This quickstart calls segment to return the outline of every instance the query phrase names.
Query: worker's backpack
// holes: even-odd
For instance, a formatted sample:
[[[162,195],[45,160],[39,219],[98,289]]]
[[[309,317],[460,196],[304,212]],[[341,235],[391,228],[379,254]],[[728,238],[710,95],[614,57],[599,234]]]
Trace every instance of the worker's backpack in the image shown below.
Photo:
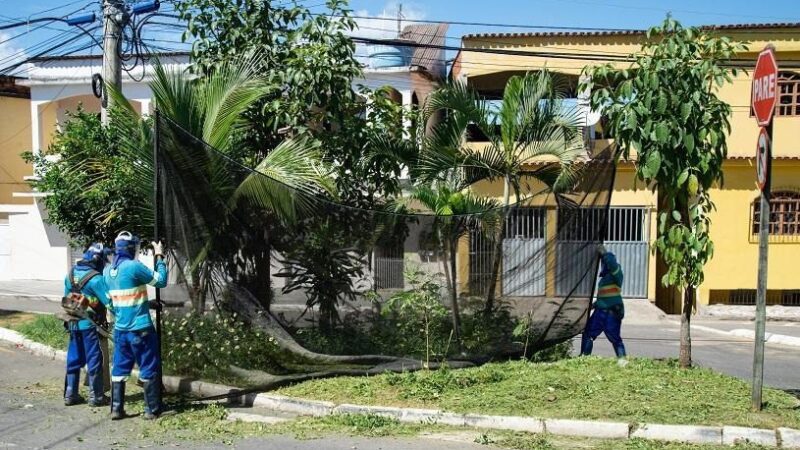
[[[101,320],[105,320],[105,309],[101,302],[92,301],[83,294],[82,290],[90,280],[101,273],[94,270],[90,270],[79,280],[75,282],[75,268],[72,268],[70,282],[71,286],[70,293],[62,298],[61,305],[65,315],[61,317],[67,321],[74,321],[88,318],[93,321]]]

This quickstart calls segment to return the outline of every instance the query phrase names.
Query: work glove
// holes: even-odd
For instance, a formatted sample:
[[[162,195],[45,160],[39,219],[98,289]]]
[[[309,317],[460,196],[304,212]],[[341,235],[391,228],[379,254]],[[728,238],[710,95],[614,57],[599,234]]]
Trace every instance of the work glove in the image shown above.
[[[153,242],[151,243],[153,248],[155,258],[164,256],[163,249],[163,244],[160,240],[159,242]]]
[[[603,244],[599,244],[597,248],[597,251],[600,256],[606,255],[607,251]]]

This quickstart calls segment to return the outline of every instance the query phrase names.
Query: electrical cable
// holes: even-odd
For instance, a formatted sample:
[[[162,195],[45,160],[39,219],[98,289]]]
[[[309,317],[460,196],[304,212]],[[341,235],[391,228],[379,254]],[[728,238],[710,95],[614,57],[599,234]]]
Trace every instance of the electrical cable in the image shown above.
[[[82,33],[75,36],[68,40],[50,47],[45,50],[40,52],[33,56],[26,58],[26,59],[8,66],[4,67],[0,70],[0,74],[6,74],[11,71],[27,63],[40,57],[45,56],[49,53],[63,46],[74,42],[80,38],[85,36]],[[92,32],[99,28],[99,27],[91,30]],[[94,41],[90,46],[95,46]]]
[[[86,0],[73,0],[75,1],[37,12],[36,15],[44,14],[55,11],[59,9],[70,7],[76,4],[84,2]],[[30,19],[33,15],[25,17],[18,17],[14,18],[6,16],[0,15],[2,17],[11,21],[21,21]],[[78,11],[82,10],[91,5],[99,2],[102,0],[96,0],[88,3],[84,6],[78,10]],[[65,15],[70,15],[75,13],[76,11]]]

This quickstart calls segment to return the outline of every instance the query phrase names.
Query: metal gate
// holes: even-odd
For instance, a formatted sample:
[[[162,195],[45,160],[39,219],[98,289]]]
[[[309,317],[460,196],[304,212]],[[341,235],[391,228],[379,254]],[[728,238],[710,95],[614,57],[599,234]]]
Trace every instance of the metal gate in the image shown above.
[[[545,240],[546,210],[542,208],[518,208],[511,211],[505,225],[505,238],[503,242],[503,257],[500,276],[503,296],[539,296],[545,293]],[[485,295],[490,282],[496,241],[479,230],[473,230],[470,235],[469,271],[469,288],[472,295]]]
[[[404,265],[404,250],[402,244],[391,246],[379,246],[375,248],[374,263],[374,276],[377,289],[400,289],[404,288],[404,279],[403,275]]]
[[[544,208],[520,208],[512,210],[505,224],[505,238],[503,242],[502,291],[504,296],[540,296],[545,294],[546,269],[545,244],[546,210]]]
[[[559,211],[560,226],[557,248],[557,269],[556,278],[557,294],[561,296],[571,295],[590,295],[596,281],[594,272],[578,273],[569,269],[577,265],[592,268],[591,259],[597,258],[595,244],[597,239],[589,235],[595,228],[596,221],[605,220],[605,208],[584,208],[582,209]],[[608,211],[608,225],[604,241],[606,249],[614,253],[624,271],[623,296],[627,298],[646,298],[648,293],[649,255],[649,209],[644,207],[611,207]],[[571,292],[576,285],[575,291]]]

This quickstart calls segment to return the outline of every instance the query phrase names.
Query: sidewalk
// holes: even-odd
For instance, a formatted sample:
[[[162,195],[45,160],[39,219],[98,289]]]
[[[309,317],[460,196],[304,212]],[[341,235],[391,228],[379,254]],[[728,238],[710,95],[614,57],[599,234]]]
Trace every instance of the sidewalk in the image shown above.
[[[63,293],[63,282],[57,281],[25,280],[27,281],[0,281],[0,310],[15,311],[22,311],[36,313],[54,314],[61,311],[60,300]]]
[[[38,298],[55,301],[59,301],[63,293],[64,285],[64,281],[28,280],[15,280],[11,281],[0,281],[0,297]]]

